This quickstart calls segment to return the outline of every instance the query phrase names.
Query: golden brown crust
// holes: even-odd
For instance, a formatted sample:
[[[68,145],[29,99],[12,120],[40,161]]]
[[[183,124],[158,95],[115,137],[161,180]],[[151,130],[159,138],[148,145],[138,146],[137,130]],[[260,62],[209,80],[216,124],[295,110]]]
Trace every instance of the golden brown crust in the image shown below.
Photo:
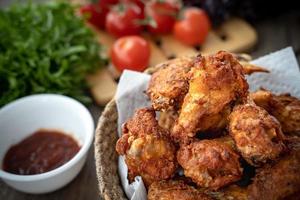
[[[267,165],[262,168],[258,170],[253,182],[248,188],[249,192],[249,200],[275,200],[286,199],[286,197],[290,197],[295,193],[299,194],[300,190],[300,153],[299,149],[293,151],[289,154],[284,157],[280,160],[274,165]],[[291,199],[297,199],[300,197],[294,196],[292,197],[297,197]]]
[[[228,117],[231,111],[232,110],[230,106],[227,106],[222,112],[218,113],[215,115],[209,116],[205,118],[201,121],[198,123],[202,123],[203,129],[209,134],[209,138],[214,138],[220,134],[218,133],[221,133],[223,128],[225,128],[228,123]],[[178,113],[175,111],[170,110],[170,111],[161,112],[158,121],[160,126],[171,132],[178,118]],[[174,139],[178,142],[177,138],[172,138]]]
[[[266,69],[262,67],[258,66],[255,65],[248,62],[242,61],[240,61],[240,64],[243,66],[243,70],[244,74],[250,75],[257,72],[269,73],[269,70]]]
[[[232,110],[231,105],[227,105],[221,112],[203,117],[202,120],[199,121],[199,123],[198,127],[201,127],[201,130],[199,131],[214,132],[219,131],[225,128],[228,123],[228,118]]]
[[[130,131],[132,135],[136,136],[141,135],[145,135],[154,133],[155,134],[164,134],[164,132],[158,124],[158,123],[155,117],[156,117],[155,111],[151,108],[143,108],[135,111],[134,116],[125,123],[123,124],[122,129],[123,134],[127,133]]]
[[[256,104],[259,106],[263,107],[265,109],[277,119],[281,123],[282,129],[284,133],[296,133],[300,134],[300,100],[288,94],[284,94],[278,95],[273,94],[269,91],[264,90],[260,90],[251,94],[251,96]]]
[[[178,110],[181,106],[184,98],[188,91],[189,85],[189,81],[191,77],[189,72],[194,65],[194,61],[195,57],[192,56],[188,57],[187,56],[170,60],[158,65],[153,68],[157,70],[151,77],[147,93],[150,98],[152,105],[155,110],[165,111],[170,110]],[[268,70],[258,66],[249,63],[244,61],[239,61],[242,65],[242,70],[244,73],[249,75],[256,72],[268,72]],[[235,55],[234,58],[238,58]]]
[[[174,126],[175,122],[176,121],[178,117],[178,113],[175,111],[170,110],[170,111],[161,112],[159,118],[158,122],[160,126],[164,128],[169,131],[171,131],[172,127]]]
[[[255,92],[251,92],[250,94],[250,98],[254,101],[254,103],[257,105],[263,108],[269,112],[271,108],[270,106],[270,102],[272,98],[272,96],[273,96],[271,92],[263,89],[259,90]]]
[[[167,180],[169,181],[165,181],[155,182],[150,185],[148,193],[148,200],[213,200],[209,196],[191,186],[188,185],[183,182],[185,181],[175,180]]]
[[[186,96],[185,96],[178,120],[175,125],[172,132],[172,137],[179,138],[194,137],[197,131],[205,131],[205,129],[212,127],[220,122],[214,119],[220,119],[222,118],[217,116],[228,106],[238,99],[245,99],[248,93],[248,85],[244,76],[242,67],[236,59],[229,53],[221,51],[216,54],[207,57],[197,56],[194,62],[194,67],[190,70],[191,78],[189,85],[189,90]],[[213,118],[214,124],[209,124],[201,123],[208,117]]]
[[[125,159],[128,169],[128,177],[130,181],[133,181],[134,177],[140,175],[147,187],[153,182],[169,178],[173,176],[177,167],[177,163],[175,154],[176,152],[176,148],[164,130],[158,126],[158,123],[155,118],[155,113],[153,109],[144,108],[137,110],[135,114],[123,127],[123,134],[116,144],[116,150],[121,155],[125,155]]]
[[[237,148],[246,161],[255,166],[261,165],[265,163],[269,160],[275,160],[285,148],[283,141],[284,136],[283,136],[279,122],[272,116],[267,113],[263,108],[257,106],[253,103],[247,103],[247,104],[236,106],[230,116],[229,132],[236,144]]]
[[[248,193],[247,188],[243,188],[236,185],[231,185],[229,186],[222,191],[224,195],[225,198],[223,199],[228,200],[248,200]]]
[[[193,59],[192,57],[183,57],[167,61],[161,64],[156,68],[160,68],[152,76],[148,88],[147,93],[152,103],[153,109],[163,111],[170,110],[176,110],[180,107],[184,97],[188,90],[188,73],[192,67],[192,63]]]
[[[190,177],[198,186],[203,187],[209,188],[215,190],[220,188],[231,183],[240,179],[242,175],[242,169],[239,162],[239,155],[227,145],[217,140],[203,140],[199,141],[195,141],[190,144],[181,146],[177,153],[177,157],[178,163],[183,167],[185,176]]]
[[[300,136],[296,135],[290,135],[285,138],[285,142],[289,150],[300,150]]]
[[[215,199],[218,200],[248,200],[248,192],[247,188],[243,188],[236,185],[232,184],[220,190],[215,192],[213,191],[208,191],[207,193]]]
[[[222,135],[224,135],[224,136],[213,139],[217,141],[218,141],[224,144],[229,146],[229,147],[235,151],[237,151],[237,149],[235,145],[235,143],[231,136],[225,134],[228,134],[226,133]]]

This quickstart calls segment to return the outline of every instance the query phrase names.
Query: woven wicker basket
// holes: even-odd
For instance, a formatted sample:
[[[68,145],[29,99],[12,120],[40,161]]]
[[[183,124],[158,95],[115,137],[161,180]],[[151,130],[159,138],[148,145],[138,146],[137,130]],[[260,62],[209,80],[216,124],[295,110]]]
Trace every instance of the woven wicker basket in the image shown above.
[[[95,153],[96,169],[99,186],[100,193],[103,199],[108,200],[127,200],[126,196],[121,185],[120,179],[118,173],[118,156],[115,150],[115,145],[117,141],[118,137],[117,128],[117,124],[118,114],[116,104],[114,100],[113,100],[108,103],[99,119],[96,131],[94,147],[95,147]]]
[[[115,146],[118,139],[117,124],[118,117],[118,113],[116,103],[113,98],[106,106],[100,118],[96,129],[95,142],[94,144],[95,152],[96,170],[98,181],[99,190],[102,198],[105,200],[128,200],[122,187],[120,179],[118,173],[118,155],[115,149]],[[159,69],[161,65],[157,65],[157,66],[146,69],[144,72],[148,74],[152,74]]]

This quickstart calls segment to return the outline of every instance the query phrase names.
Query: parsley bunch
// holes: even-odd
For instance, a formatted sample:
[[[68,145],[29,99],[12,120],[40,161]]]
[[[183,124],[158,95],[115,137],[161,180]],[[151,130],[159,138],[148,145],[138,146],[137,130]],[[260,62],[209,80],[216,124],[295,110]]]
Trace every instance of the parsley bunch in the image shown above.
[[[0,107],[17,98],[34,93],[56,93],[71,96],[85,103],[89,102],[90,98],[84,93],[87,86],[85,80],[86,75],[102,65],[106,61],[100,57],[100,46],[97,42],[91,30],[86,27],[82,19],[76,16],[74,7],[67,3],[61,2],[52,2],[44,4],[35,4],[31,3],[21,4],[16,4],[4,10],[0,10]]]

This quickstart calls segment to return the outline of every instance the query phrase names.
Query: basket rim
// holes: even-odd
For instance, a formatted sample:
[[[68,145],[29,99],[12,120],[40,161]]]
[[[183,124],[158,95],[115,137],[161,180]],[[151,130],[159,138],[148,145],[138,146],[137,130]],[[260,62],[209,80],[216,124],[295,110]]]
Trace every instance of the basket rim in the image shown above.
[[[118,157],[117,153],[113,147],[115,147],[116,140],[119,138],[117,131],[117,124],[118,114],[115,99],[112,99],[105,107],[101,115],[98,120],[97,127],[95,132],[94,151],[95,162],[96,168],[96,172],[98,183],[99,192],[101,197],[106,200],[112,200],[117,199],[124,200],[128,200],[126,196],[119,177],[118,170]],[[115,134],[111,133],[115,132]]]
[[[117,126],[118,112],[116,102],[114,97],[105,107],[101,115],[98,120],[95,132],[94,149],[94,153],[96,169],[96,173],[98,182],[98,186],[100,193],[101,197],[106,200],[120,199],[121,200],[128,200],[123,189],[119,175],[118,170],[116,172],[118,176],[114,176],[116,185],[110,185],[106,183],[106,176],[107,176],[105,168],[106,168],[104,162],[105,158],[105,154],[102,153],[102,148],[100,144],[105,143],[105,139],[107,136],[105,131],[105,126],[108,124],[112,125],[111,122],[115,120],[115,128],[114,132],[117,140],[119,138],[117,130]],[[152,74],[160,68],[161,64],[155,65],[157,66],[147,68],[144,73],[148,74]],[[113,147],[113,152],[118,158],[118,155]],[[108,147],[115,146],[116,142],[112,142],[112,144]],[[118,160],[117,159],[115,163],[116,168],[118,165]],[[114,119],[110,120],[112,116]],[[113,116],[113,114],[117,115]]]

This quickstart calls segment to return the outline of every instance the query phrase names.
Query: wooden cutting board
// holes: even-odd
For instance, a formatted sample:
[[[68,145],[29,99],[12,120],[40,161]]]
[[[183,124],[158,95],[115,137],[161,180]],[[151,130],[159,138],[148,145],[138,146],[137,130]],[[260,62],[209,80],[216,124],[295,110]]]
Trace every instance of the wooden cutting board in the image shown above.
[[[244,20],[237,18],[232,18],[227,21],[217,29],[210,32],[205,42],[201,47],[196,47],[188,46],[175,39],[172,35],[160,36],[152,36],[146,33],[142,36],[148,40],[151,48],[151,54],[149,66],[153,66],[170,58],[188,55],[194,55],[199,53],[208,54],[221,50],[223,50],[235,53],[243,53],[248,51],[253,48],[257,41],[257,34],[254,28]],[[91,86],[91,92],[96,102],[101,105],[105,105],[114,95],[116,88],[116,83],[113,79],[118,77],[119,73],[111,66],[106,69],[102,69],[103,71],[97,72],[89,77],[88,80]],[[98,40],[105,48],[103,54],[108,57],[110,49],[116,39],[103,30],[97,30],[94,28]]]
[[[184,44],[179,41],[171,35],[161,36],[156,37],[144,34],[143,36],[149,41],[151,46],[152,52],[149,65],[151,66],[155,65],[164,60],[171,57],[176,57],[186,55],[191,55],[199,53],[206,54],[213,53],[220,50],[224,50],[229,51],[235,53],[247,52],[256,44],[257,40],[257,34],[254,28],[244,20],[237,18],[232,18],[224,23],[219,28],[214,30],[210,32],[204,44],[198,49]],[[105,49],[109,50],[115,40],[115,38],[104,31],[100,30],[95,30],[97,34],[98,41],[108,48]]]
[[[163,36],[157,39],[161,41],[161,48],[164,53],[167,57],[175,57],[200,53],[204,54],[208,54],[213,53],[220,50],[225,50],[230,52],[237,53],[245,52],[249,50],[256,44],[257,40],[257,34],[254,28],[242,19],[236,18],[232,18],[226,22],[221,26],[217,29],[210,32],[204,44],[197,49],[193,47],[189,46],[183,44],[172,36]]]

